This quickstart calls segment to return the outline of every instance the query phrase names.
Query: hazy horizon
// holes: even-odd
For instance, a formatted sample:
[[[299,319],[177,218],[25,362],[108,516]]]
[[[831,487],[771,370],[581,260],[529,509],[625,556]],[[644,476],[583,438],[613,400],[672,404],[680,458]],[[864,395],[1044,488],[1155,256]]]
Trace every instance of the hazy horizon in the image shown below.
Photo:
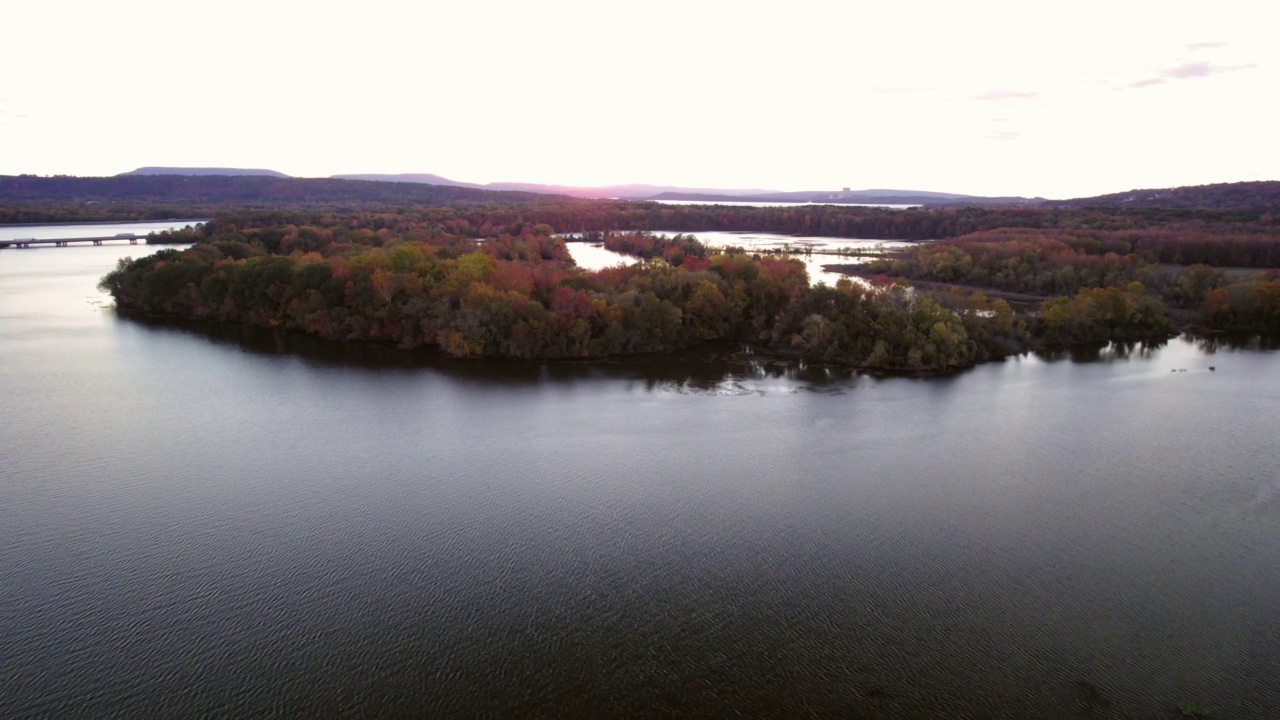
[[[605,185],[567,185],[559,183],[542,183],[535,180],[500,180],[484,183],[443,176],[431,172],[369,173],[350,172],[327,175],[305,176],[282,174],[292,179],[344,179],[339,176],[374,175],[401,176],[420,176],[433,175],[452,182],[475,185],[482,189],[504,190],[500,188],[487,188],[486,185],[524,185],[573,190],[601,190],[615,188],[653,187],[656,193],[669,192],[668,187],[690,193],[724,191],[743,193],[742,197],[748,197],[747,193],[778,194],[801,192],[843,192],[846,187],[762,188],[728,187],[714,188],[699,188],[647,182],[628,182]],[[185,169],[206,171],[213,170],[230,170],[238,172],[230,174],[247,174],[242,171],[259,171],[281,172],[274,168],[260,167],[171,166],[140,165],[128,170],[100,175],[74,175],[67,173],[0,173],[0,175],[48,177],[64,176],[75,177],[111,177],[128,174],[141,169],[159,168],[176,170]],[[890,188],[881,186],[847,187],[849,193],[877,192],[890,196],[895,194],[910,195],[957,195],[984,197],[976,194],[930,187],[908,188]],[[1162,186],[1116,188],[1085,195],[1054,197],[1037,196],[1026,193],[1009,193],[999,197],[1020,197],[1028,199],[1065,200],[1116,194],[1139,190],[1172,189],[1189,185],[1166,185]],[[1231,180],[1190,184],[1194,186],[1270,180]],[[202,172],[204,176],[218,173]],[[182,174],[176,173],[149,173],[150,174]]]
[[[676,188],[691,192],[725,190],[750,193],[831,192],[843,191],[847,186],[790,188],[768,187],[755,188],[741,187],[695,187],[642,181],[615,183],[604,185],[567,185],[560,183],[546,183],[535,180],[501,180],[481,182],[443,176],[438,173],[424,172],[385,173],[356,172],[338,173],[320,176],[300,176],[281,173],[292,178],[305,179],[320,179],[380,175],[388,177],[419,177],[432,176],[452,182],[483,186],[488,185],[533,185],[581,190],[650,187],[661,193],[667,188]],[[109,175],[105,177],[134,173],[139,170],[199,170],[203,174],[218,174],[207,172],[211,170],[227,170],[242,174],[266,172],[282,172],[273,168],[261,167],[181,166],[140,165],[134,168]],[[969,195],[964,193],[928,188],[891,188],[880,186],[848,187],[848,192],[859,193],[874,192],[934,195],[939,194]],[[152,173],[145,174],[183,174],[178,172],[168,173]]]
[[[532,5],[504,2],[424,8],[372,0],[351,11],[232,1],[214,13],[140,0],[107,6],[75,0],[56,6],[25,4],[13,9],[13,26],[34,29],[8,39],[11,55],[39,59],[0,81],[0,174],[109,176],[144,166],[267,168],[300,178],[363,173],[427,173],[469,183],[515,182],[582,187],[641,184],[702,188],[761,188],[781,191],[894,188],[974,195],[1068,198],[1152,188],[1280,178],[1280,144],[1275,142],[1269,89],[1280,83],[1280,59],[1269,29],[1274,11],[1234,0],[1192,9],[1145,1],[1117,4],[1090,1],[1053,9],[1000,0],[963,4],[924,2],[907,13],[889,7],[798,3],[783,10],[720,2],[651,2],[621,11],[565,0]]]

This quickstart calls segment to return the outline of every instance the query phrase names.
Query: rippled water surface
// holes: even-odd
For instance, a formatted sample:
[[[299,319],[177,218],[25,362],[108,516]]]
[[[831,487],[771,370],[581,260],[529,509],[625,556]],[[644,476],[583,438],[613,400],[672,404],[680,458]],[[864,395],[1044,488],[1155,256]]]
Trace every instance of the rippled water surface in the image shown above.
[[[407,715],[445,717],[769,716],[1042,718],[1174,716],[1179,703],[1194,703],[1225,719],[1280,717],[1280,358],[1273,352],[1176,340],[1161,348],[1010,360],[944,379],[879,378],[778,364],[722,347],[672,358],[586,364],[462,363],[365,347],[346,348],[232,328],[205,331],[119,319],[93,285],[120,257],[147,249],[103,246],[0,251],[0,381],[4,390],[0,484],[0,717]]]

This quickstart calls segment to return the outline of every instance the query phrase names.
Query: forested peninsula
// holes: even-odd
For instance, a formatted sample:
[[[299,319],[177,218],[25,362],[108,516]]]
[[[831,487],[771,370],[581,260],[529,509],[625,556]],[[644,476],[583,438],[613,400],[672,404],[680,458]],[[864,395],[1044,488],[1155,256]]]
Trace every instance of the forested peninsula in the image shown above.
[[[101,282],[122,312],[292,330],[342,342],[381,342],[404,348],[434,346],[453,356],[553,359],[670,351],[715,339],[743,342],[780,355],[883,371],[942,373],[1033,349],[1112,341],[1161,341],[1181,331],[1280,333],[1280,183],[1244,183],[1128,193],[1035,205],[895,209],[824,205],[758,207],[596,200],[399,183],[265,177],[129,176],[113,178],[0,177],[0,222],[49,222],[212,217],[199,227],[153,235],[148,243],[193,245],[123,262]],[[833,255],[829,266],[853,277],[831,286],[809,283],[804,264],[787,254],[707,247],[695,237],[704,231],[752,231],[794,235],[915,241],[910,245],[857,264]],[[635,262],[596,271],[577,268],[565,246],[566,234],[634,257]]]
[[[661,253],[646,260],[593,272],[576,268],[563,241],[548,224],[500,223],[478,227],[448,210],[417,214],[310,217],[307,222],[280,224],[250,215],[220,218],[203,226],[157,237],[156,241],[196,242],[191,248],[165,250],[138,260],[125,260],[102,281],[120,310],[291,329],[341,341],[384,341],[406,348],[434,344],[450,355],[541,359],[594,357],[675,350],[708,340],[742,340],[803,357],[876,368],[933,371],[961,367],[1019,350],[1023,329],[1005,303],[979,303],[971,313],[957,313],[924,296],[914,297],[903,288],[875,290],[844,280],[836,288],[810,287],[803,263],[789,258],[750,255],[740,251],[712,252],[690,237],[610,232],[607,243],[643,243]]]
[[[449,355],[552,359],[670,351],[710,340],[736,340],[787,356],[876,370],[924,373],[946,372],[1039,347],[1115,340],[1160,341],[1183,329],[1280,331],[1280,226],[1269,214],[1178,209],[1042,208],[971,208],[904,211],[822,206],[762,208],[595,201],[397,207],[371,211],[287,209],[229,212],[200,227],[153,236],[152,243],[195,243],[122,263],[102,283],[122,311],[295,330],[333,340],[386,342],[405,348],[436,346]],[[803,263],[785,255],[752,254],[737,248],[710,249],[696,239],[697,230],[766,230],[839,236],[931,240],[845,270],[868,279],[810,286]],[[591,272],[575,266],[559,233],[577,233],[637,259],[631,264]]]

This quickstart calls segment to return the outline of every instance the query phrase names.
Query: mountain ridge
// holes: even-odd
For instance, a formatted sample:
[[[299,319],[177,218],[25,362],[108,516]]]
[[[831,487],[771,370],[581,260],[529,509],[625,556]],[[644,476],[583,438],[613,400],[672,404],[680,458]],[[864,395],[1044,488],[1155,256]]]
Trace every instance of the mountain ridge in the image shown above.
[[[945,192],[887,189],[782,191],[759,188],[708,188],[638,183],[588,187],[506,181],[486,183],[473,183],[455,180],[432,173],[353,173],[331,175],[326,179],[351,181],[405,183],[503,192],[518,192],[566,196],[586,199],[677,200],[717,203],[752,202],[931,205],[944,204],[1022,204],[1041,200],[1016,197],[987,197]],[[120,174],[116,177],[168,175],[207,176],[258,176],[301,179],[269,169],[146,166]]]
[[[931,191],[899,190],[894,189],[781,191],[764,189],[694,188],[667,185],[633,184],[587,187],[511,182],[497,182],[480,184],[456,181],[434,174],[419,173],[415,174],[355,174],[333,175],[333,179],[434,184],[500,191],[514,191],[552,194],[591,199],[674,200],[716,202],[767,202],[865,204],[897,204],[912,205],[965,203],[988,204],[1022,204],[1042,200],[1038,198],[1004,197],[989,197]]]
[[[1280,181],[1246,181],[1136,190],[1061,200],[1018,197],[987,197],[948,193],[877,188],[858,190],[788,192],[754,189],[683,188],[676,186],[637,184],[585,188],[527,183],[466,183],[427,173],[393,175],[371,174],[333,176],[329,178],[297,178],[268,169],[172,167],[146,166],[107,178],[84,178],[78,185],[80,192],[125,192],[99,184],[103,180],[135,181],[158,180],[164,176],[225,182],[237,176],[254,177],[261,181],[285,182],[298,181],[318,190],[324,182],[370,182],[386,186],[382,190],[363,192],[353,186],[338,193],[347,197],[377,197],[408,199],[420,195],[404,185],[456,191],[515,192],[528,196],[555,195],[579,198],[615,198],[633,200],[680,200],[713,204],[764,202],[905,205],[940,207],[972,205],[1020,205],[1054,207],[1116,206],[1137,209],[1160,208],[1175,210],[1209,209],[1254,212],[1280,212]],[[251,189],[246,186],[240,189],[250,195],[261,193],[261,197],[311,195],[311,191],[288,191],[284,186],[262,186]],[[174,196],[198,191],[194,188],[180,192],[166,186],[138,186],[130,188],[142,196]],[[13,183],[33,175],[0,176],[8,188],[2,195],[25,195]],[[404,188],[403,192],[390,191],[397,184]],[[324,195],[339,188],[325,186]],[[202,189],[214,192],[213,185]]]
[[[1220,183],[1162,188],[1135,189],[1124,192],[1049,202],[1049,206],[1071,207],[1112,206],[1139,208],[1157,208],[1182,210],[1207,209],[1252,211],[1259,210],[1280,210],[1280,181],[1242,181],[1229,183]]]
[[[647,199],[665,192],[700,192],[739,195],[767,194],[777,192],[765,189],[737,190],[713,188],[686,188],[677,186],[637,183],[588,187],[505,181],[480,184],[457,181],[430,173],[407,173],[403,174],[345,174],[329,176],[334,179],[435,184],[498,191],[532,192],[593,199],[615,198],[620,199]]]
[[[131,171],[120,173],[116,177],[142,175],[146,176],[165,175],[214,176],[261,176],[279,178],[288,178],[293,177],[273,170],[264,169],[229,168],[209,167],[177,167],[155,166],[144,166]]]

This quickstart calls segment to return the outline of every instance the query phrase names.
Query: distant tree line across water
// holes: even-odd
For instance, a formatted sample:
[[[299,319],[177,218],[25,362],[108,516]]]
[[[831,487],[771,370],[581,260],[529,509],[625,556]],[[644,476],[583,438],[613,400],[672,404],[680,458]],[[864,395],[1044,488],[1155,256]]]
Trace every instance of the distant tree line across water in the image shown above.
[[[790,354],[875,368],[932,371],[961,367],[1016,350],[1019,327],[1010,312],[961,315],[901,289],[874,291],[845,280],[836,288],[810,289],[803,263],[792,259],[750,256],[742,252],[712,253],[692,242],[634,234],[632,239],[680,249],[678,265],[659,257],[593,272],[575,267],[562,240],[546,224],[503,228],[481,241],[450,227],[447,211],[419,223],[399,217],[391,230],[383,218],[365,215],[316,218],[314,224],[284,225],[242,218],[222,219],[198,228],[168,233],[162,240],[196,241],[188,250],[165,250],[140,260],[125,260],[102,281],[122,310],[294,329],[332,339],[388,341],[403,347],[435,345],[450,355],[531,358],[576,358],[674,350],[716,338],[752,341]],[[984,327],[970,338],[969,327]]]
[[[978,231],[1009,227],[1110,230],[1131,230],[1187,222],[1215,225],[1275,227],[1280,208],[1280,182],[1239,183],[1126,194],[1035,205],[891,209],[855,206],[801,205],[763,208],[727,205],[670,205],[637,201],[599,201],[521,192],[498,192],[461,187],[408,183],[245,176],[126,175],[107,178],[0,176],[0,223],[99,221],[210,217],[241,211],[268,211],[282,214],[349,213],[399,214],[417,213],[433,207],[450,206],[458,213],[469,207],[473,225],[495,221],[500,216],[535,215],[561,232],[628,230],[690,231],[745,230],[838,237],[919,240],[950,238]]]
[[[151,243],[195,243],[192,247],[125,262],[103,281],[121,310],[292,329],[339,341],[383,341],[406,347],[433,345],[452,355],[563,358],[672,350],[715,338],[751,342],[781,354],[884,370],[938,373],[1037,347],[1112,340],[1157,340],[1183,329],[1279,332],[1280,183],[1251,183],[1170,190],[1163,205],[1148,195],[1032,206],[895,209],[812,205],[760,207],[587,200],[414,184],[259,177],[132,176],[124,178],[0,178],[0,222],[135,220],[201,216],[217,218],[203,227],[153,235]],[[797,235],[923,241],[866,265],[841,266],[871,281],[809,286],[802,263],[783,256],[710,250],[695,238],[702,231],[750,231]],[[592,272],[575,267],[558,233],[591,234],[638,263]],[[1196,197],[1219,199],[1219,205],[1196,205]]]
[[[1131,231],[1098,231],[1010,228],[972,233],[961,237],[917,245],[857,269],[864,273],[881,273],[895,277],[1040,296],[1095,297],[1098,289],[1142,289],[1148,313],[1173,308],[1200,330],[1280,332],[1280,285],[1276,284],[1280,258],[1280,229],[1273,226],[1235,228],[1188,223],[1174,223],[1164,226]],[[1053,332],[1044,338],[1067,343],[1082,334]],[[1048,308],[1069,309],[1056,300],[1046,304],[1039,317],[1050,326]],[[1093,324],[1065,318],[1064,323],[1084,328]]]
[[[1204,329],[1280,330],[1275,271],[1252,272],[1271,266],[1279,240],[1270,222],[1157,216],[1145,223],[1095,210],[963,209],[900,211],[837,207],[741,208],[578,201],[404,208],[374,212],[278,210],[227,213],[202,227],[158,234],[151,241],[195,244],[123,263],[102,282],[122,310],[290,329],[340,341],[383,341],[406,347],[433,345],[452,355],[542,359],[669,351],[709,340],[739,340],[795,357],[888,371],[943,372],[1042,346],[1113,340],[1160,340],[1191,324]],[[879,228],[872,235],[912,235],[928,227],[980,227],[955,238],[919,244],[858,270],[874,282],[810,286],[802,262],[784,257],[711,250],[690,235],[654,235],[643,228],[757,230],[814,234],[838,224]],[[577,268],[556,232],[596,232],[609,248],[637,257],[637,263],[596,271]],[[1017,313],[1001,292],[1040,296],[1039,306]],[[943,289],[907,289],[910,278],[942,283]],[[1201,261],[1231,265],[1234,269],[1213,268]]]

